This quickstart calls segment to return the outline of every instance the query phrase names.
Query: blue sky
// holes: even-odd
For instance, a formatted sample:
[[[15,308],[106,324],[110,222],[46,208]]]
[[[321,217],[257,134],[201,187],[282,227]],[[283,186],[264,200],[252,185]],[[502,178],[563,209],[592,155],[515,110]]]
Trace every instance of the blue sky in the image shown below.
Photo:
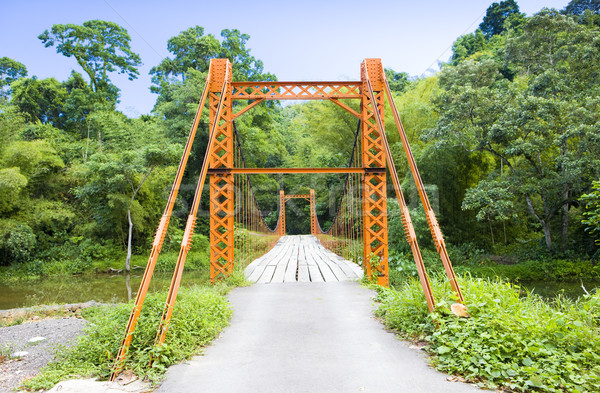
[[[254,56],[264,61],[265,71],[273,73],[281,80],[358,80],[360,60],[367,57],[380,57],[385,67],[415,75],[421,75],[441,61],[447,61],[451,53],[450,48],[456,37],[476,29],[492,0],[431,0],[426,2],[399,0],[320,0],[290,1],[232,0],[226,1],[144,0],[0,0],[0,57],[10,57],[26,65],[30,76],[36,75],[40,78],[53,77],[60,81],[65,80],[73,69],[80,70],[74,59],[57,54],[53,48],[45,48],[37,36],[53,24],[80,23],[93,19],[104,19],[120,24],[130,32],[132,49],[141,55],[140,77],[134,81],[115,75],[110,78],[121,90],[119,109],[131,117],[151,112],[156,96],[149,91],[150,82],[149,69],[168,55],[166,44],[168,39],[191,26],[199,25],[218,38],[223,28],[238,29],[252,37],[247,44]],[[530,15],[545,7],[563,9],[569,0],[517,0],[522,12]]]

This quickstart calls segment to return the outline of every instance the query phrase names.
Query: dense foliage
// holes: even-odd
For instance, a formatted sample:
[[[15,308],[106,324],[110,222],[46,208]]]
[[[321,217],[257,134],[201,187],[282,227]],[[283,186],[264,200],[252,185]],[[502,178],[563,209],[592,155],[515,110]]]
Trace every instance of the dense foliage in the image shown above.
[[[515,0],[490,4],[479,30],[456,39],[451,60],[438,75],[423,79],[410,78],[406,73],[386,69],[400,114],[449,246],[458,263],[474,255],[483,260],[500,255],[513,262],[579,260],[596,257],[598,192],[592,186],[600,177],[600,65],[600,32],[597,2],[574,0],[562,11],[544,9],[530,18],[521,13]],[[127,30],[113,23],[94,20],[78,25],[54,25],[39,36],[42,43],[75,60],[84,73],[73,72],[66,81],[28,77],[25,65],[8,58],[0,58],[0,265],[29,266],[25,271],[69,271],[47,267],[53,262],[73,266],[72,273],[99,267],[98,260],[123,260],[148,250],[183,147],[212,57],[227,57],[233,62],[234,80],[276,80],[248,48],[249,36],[235,29],[224,29],[219,38],[194,25],[168,40],[169,56],[152,68],[153,92],[158,95],[152,114],[130,119],[115,109],[120,89],[110,81],[111,72],[122,72],[135,79],[140,59],[130,45]],[[350,160],[358,121],[332,102],[311,102],[284,106],[274,102],[264,103],[235,120],[247,166],[346,166]],[[263,175],[252,177],[259,205],[271,226],[276,224],[278,209],[277,191],[282,188],[289,194],[316,190],[319,221],[325,230],[330,225],[343,188],[343,175]],[[164,249],[176,251],[207,141],[208,124],[204,121],[200,126]],[[410,260],[394,202],[390,202],[390,251],[396,260]],[[309,231],[308,204],[301,200],[291,200],[287,210],[288,233],[305,233]],[[409,172],[390,113],[386,111],[388,136],[400,174]],[[409,175],[402,183],[417,225],[426,225]],[[208,233],[207,217],[201,214],[196,231],[199,239]],[[416,230],[425,249],[434,249],[426,228]],[[207,197],[200,211],[208,211]],[[240,108],[248,103],[235,101]]]
[[[201,348],[217,336],[226,325],[233,311],[224,296],[229,287],[221,285],[214,287],[194,287],[180,290],[165,344],[153,349],[153,345],[156,335],[156,328],[159,324],[166,292],[149,294],[145,302],[129,352],[125,367],[132,370],[138,375],[154,380],[163,375],[168,366],[186,359],[199,352]],[[86,334],[79,336],[77,343],[73,346],[60,352],[57,359],[44,368],[40,374],[24,383],[25,388],[36,390],[52,388],[59,381],[77,377],[99,377],[105,379],[110,375],[116,354],[122,341],[122,330],[128,320],[133,302],[111,306],[105,306],[86,311],[85,317],[89,322],[84,329]],[[153,361],[152,369],[147,367],[152,357]]]
[[[518,392],[530,391],[545,392],[597,392],[600,388],[600,293],[573,301],[565,298],[557,298],[551,303],[533,294],[521,294],[519,288],[507,283],[465,277],[460,282],[470,316],[466,318],[457,318],[450,310],[449,305],[452,300],[440,295],[450,293],[446,280],[433,279],[433,288],[438,300],[436,311],[430,314],[422,299],[422,290],[417,279],[409,280],[397,290],[380,289],[378,314],[386,325],[408,338],[425,342],[427,351],[433,355],[432,362],[438,369],[451,374],[459,375],[484,387],[491,388],[505,387]]]

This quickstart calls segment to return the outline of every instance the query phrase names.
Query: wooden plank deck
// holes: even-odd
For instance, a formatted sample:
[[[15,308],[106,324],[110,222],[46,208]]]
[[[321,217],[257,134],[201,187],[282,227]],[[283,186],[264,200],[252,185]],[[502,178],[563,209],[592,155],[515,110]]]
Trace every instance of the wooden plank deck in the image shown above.
[[[354,263],[346,260],[323,247],[316,237],[311,235],[298,235],[294,236],[283,236],[271,251],[252,262],[245,270],[245,274],[248,280],[259,283],[306,282],[323,282],[356,280],[363,277],[362,269]]]

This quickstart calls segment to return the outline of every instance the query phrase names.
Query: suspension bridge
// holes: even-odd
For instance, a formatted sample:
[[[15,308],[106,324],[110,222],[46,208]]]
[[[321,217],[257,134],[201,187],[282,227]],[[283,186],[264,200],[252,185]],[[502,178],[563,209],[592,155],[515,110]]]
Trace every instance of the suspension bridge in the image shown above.
[[[383,287],[389,285],[387,211],[387,176],[392,179],[394,196],[398,201],[406,237],[413,254],[426,303],[430,311],[436,306],[434,297],[385,132],[384,114],[386,101],[391,110],[418,193],[427,218],[430,231],[450,284],[459,302],[464,303],[437,220],[428,198],[390,90],[380,59],[365,59],[361,65],[361,80],[353,82],[241,82],[232,80],[232,64],[226,59],[212,59],[200,101],[164,212],[159,223],[146,269],[126,328],[123,342],[117,356],[111,380],[115,379],[123,367],[165,237],[175,202],[203,111],[208,105],[209,139],[160,324],[157,328],[155,345],[161,345],[166,338],[187,255],[190,249],[203,189],[208,176],[210,211],[210,278],[213,283],[232,274],[236,265],[244,268],[248,280],[285,286],[292,282],[303,284],[292,291],[311,285],[334,285],[337,289],[345,281],[358,279],[364,275]],[[333,168],[253,168],[247,166],[235,120],[263,102],[272,100],[327,100],[355,116],[358,124],[352,151],[347,167]],[[258,203],[252,181],[252,174],[291,174],[296,173],[332,173],[346,176],[339,205],[329,228],[322,229],[317,212],[315,194],[326,190],[310,190],[309,194],[286,194],[284,189],[279,191],[279,215],[275,228],[270,228]],[[310,202],[311,235],[286,237],[286,202],[296,197]],[[247,105],[233,105],[236,100]],[[338,303],[337,308],[346,309]]]

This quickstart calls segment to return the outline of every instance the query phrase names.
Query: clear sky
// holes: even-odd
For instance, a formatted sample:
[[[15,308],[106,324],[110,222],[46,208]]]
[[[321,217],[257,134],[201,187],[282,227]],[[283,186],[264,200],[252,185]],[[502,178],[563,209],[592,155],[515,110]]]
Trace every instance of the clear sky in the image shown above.
[[[168,55],[166,44],[168,39],[191,26],[199,25],[219,39],[222,28],[238,29],[252,37],[247,44],[255,58],[263,60],[265,71],[273,73],[281,80],[314,81],[323,80],[358,80],[361,59],[368,57],[380,57],[385,67],[418,76],[437,68],[437,61],[447,61],[451,54],[451,46],[457,37],[476,29],[492,0],[362,0],[307,0],[301,1],[273,0],[195,0],[0,0],[0,57],[10,57],[26,65],[30,76],[35,75],[41,78],[52,77],[64,81],[73,69],[80,70],[74,59],[57,54],[54,48],[45,48],[37,36],[54,24],[80,23],[93,19],[109,20],[122,25],[130,32],[132,49],[141,55],[140,77],[134,81],[115,75],[110,78],[121,90],[119,109],[131,117],[150,112],[157,96],[149,92],[150,81],[149,70]],[[569,0],[517,0],[522,12],[531,15],[544,7],[563,9]]]

